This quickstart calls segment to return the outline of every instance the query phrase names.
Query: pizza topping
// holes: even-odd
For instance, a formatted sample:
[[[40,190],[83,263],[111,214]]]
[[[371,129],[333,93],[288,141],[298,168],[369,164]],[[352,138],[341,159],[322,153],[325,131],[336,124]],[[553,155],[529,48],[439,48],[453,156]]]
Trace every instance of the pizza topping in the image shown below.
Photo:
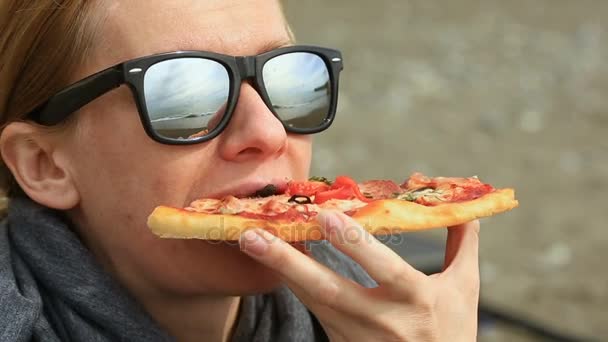
[[[279,189],[273,184],[268,184],[263,188],[255,192],[252,197],[267,197],[278,194],[279,193]]]
[[[367,181],[358,185],[359,189],[363,195],[367,198],[376,200],[393,198],[402,193],[403,191],[395,182],[388,180],[370,180],[372,181]]]
[[[413,202],[424,205],[432,206],[446,202],[450,200],[450,193],[439,189],[435,189],[428,187],[423,188],[406,192],[397,196],[397,199],[400,199]]]
[[[253,219],[267,219],[271,218],[277,220],[285,220],[293,222],[305,222],[310,220],[316,213],[305,211],[304,212],[297,209],[297,207],[292,207],[287,210],[283,212],[270,214],[271,213],[265,213],[245,212],[239,213],[239,217],[240,216]]]
[[[313,196],[319,192],[327,191],[331,187],[324,182],[316,181],[293,181],[288,184],[287,190],[287,194],[290,195]]]
[[[492,186],[481,182],[476,177],[468,178],[452,178],[442,177],[430,178],[415,172],[405,183],[400,186],[389,180],[377,180],[369,181],[359,184],[351,178],[344,176],[340,176],[330,185],[322,177],[317,177],[312,181],[293,181],[288,183],[286,187],[279,188],[271,183],[253,194],[256,198],[239,198],[232,196],[227,196],[220,200],[216,199],[207,199],[194,201],[186,210],[213,214],[240,215],[266,217],[294,217],[298,214],[300,219],[308,219],[315,216],[320,210],[329,209],[352,213],[374,201],[388,199],[396,199],[408,201],[427,206],[434,206],[446,203],[473,200],[495,190]]]
[[[222,200],[221,205],[219,208],[219,212],[222,214],[235,214],[241,212],[245,206],[246,202],[245,199],[240,199],[233,196],[227,196]]]
[[[349,177],[345,176],[338,176],[335,181],[330,187],[328,191],[320,192],[316,193],[314,203],[320,204],[325,202],[331,199],[358,199],[364,202],[369,202],[372,200],[365,196],[361,191],[356,181]]]
[[[437,188],[444,187],[449,187],[453,188],[458,187],[462,188],[481,187],[487,185],[483,183],[476,177],[463,178],[459,177],[438,177],[432,178],[425,176],[417,172],[411,175],[401,186],[403,188],[407,190],[424,188],[425,187]]]
[[[312,176],[309,178],[309,182],[310,181],[322,182],[328,185],[332,185],[332,181],[329,180],[325,177],[319,176]]]
[[[429,206],[437,205],[446,202],[456,202],[472,200],[494,191],[494,189],[491,185],[482,183],[477,177],[462,178],[454,177],[442,177],[430,178],[419,173],[415,173],[401,186],[406,192],[397,196],[397,198],[406,200]]]
[[[212,213],[218,210],[222,203],[222,201],[217,199],[207,199],[203,200],[197,200],[191,203],[189,207],[185,208],[187,210],[192,211]]]
[[[288,184],[287,193],[289,195],[305,196],[312,199],[314,197],[313,203],[320,204],[332,199],[358,199],[364,201],[369,201],[369,199],[360,191],[357,183],[349,177],[343,176],[338,176],[335,182],[328,186],[328,182],[325,178],[319,177],[315,177],[316,180],[312,181],[293,181]]]
[[[416,202],[419,198],[427,196],[433,196],[437,197],[442,193],[438,191],[437,190],[430,187],[424,187],[419,189],[409,191],[399,194],[400,193],[395,193],[397,199],[399,199],[409,201]]]
[[[401,186],[402,188],[409,189],[418,189],[430,186],[433,184],[432,180],[428,177],[423,175],[423,174],[416,172],[411,175]]]
[[[353,211],[368,204],[358,199],[329,199],[321,204],[312,203],[312,197],[296,195],[288,197],[288,195],[277,195],[264,198],[237,198],[233,196],[228,196],[221,200],[211,199],[205,199],[194,201],[187,210],[211,214],[238,215],[251,218],[296,219],[305,221],[314,218],[318,212],[324,209],[345,211]]]
[[[293,196],[289,198],[288,202],[293,202],[299,204],[311,204],[312,202],[310,198],[311,197],[300,195],[293,195]]]
[[[314,204],[321,204],[329,200],[334,199],[349,199],[355,196],[354,195],[351,189],[346,187],[340,188],[332,189],[322,192],[315,194]]]
[[[455,202],[464,201],[478,198],[496,190],[490,185],[481,183],[476,186],[466,187],[462,187],[452,186],[451,191],[452,195],[449,201]]]
[[[282,196],[277,198],[270,198],[261,208],[262,213],[272,215],[288,211],[293,206],[283,200]],[[249,207],[247,211],[257,210],[256,209],[250,208]]]
[[[323,203],[315,206],[316,208],[330,210],[336,210],[346,212],[355,210],[363,207],[369,204],[358,199],[345,200],[335,199],[330,199]]]

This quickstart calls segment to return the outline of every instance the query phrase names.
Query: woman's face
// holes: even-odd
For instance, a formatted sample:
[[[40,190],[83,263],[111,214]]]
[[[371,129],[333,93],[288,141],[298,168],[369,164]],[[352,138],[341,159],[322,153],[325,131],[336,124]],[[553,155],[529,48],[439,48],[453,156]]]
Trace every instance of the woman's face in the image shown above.
[[[262,185],[286,179],[305,179],[308,175],[311,153],[311,137],[288,134],[249,84],[243,82],[239,100],[230,124],[220,136],[206,143],[186,146],[173,146],[158,144],[146,135],[142,126],[130,91],[124,86],[94,101],[79,112],[76,126],[62,144],[71,175],[80,195],[80,204],[69,212],[79,234],[107,268],[129,287],[154,294],[167,291],[180,294],[208,293],[213,294],[242,294],[272,290],[279,282],[272,273],[240,252],[238,246],[195,240],[166,240],[157,238],[146,228],[146,218],[156,205],[186,206],[196,198],[229,194],[244,186]],[[112,1],[92,56],[74,77],[74,81],[126,59],[162,52],[180,50],[205,50],[231,55],[253,55],[290,43],[290,37],[278,2],[265,0],[240,1],[234,0],[133,0],[129,1]]]

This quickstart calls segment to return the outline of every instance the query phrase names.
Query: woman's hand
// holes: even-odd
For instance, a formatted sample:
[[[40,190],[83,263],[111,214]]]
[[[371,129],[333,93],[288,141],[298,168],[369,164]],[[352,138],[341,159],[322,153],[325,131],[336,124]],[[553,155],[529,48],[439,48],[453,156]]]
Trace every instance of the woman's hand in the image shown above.
[[[241,238],[241,248],[256,260],[279,273],[291,289],[319,320],[332,341],[475,341],[477,329],[477,310],[479,294],[478,245],[479,225],[477,221],[450,228],[448,232],[444,269],[442,273],[428,276],[416,270],[390,249],[364,230],[361,226],[349,217],[339,212],[324,212],[318,216],[326,238],[338,249],[359,263],[378,284],[376,288],[366,288],[341,276],[267,232],[260,230],[247,231]]]

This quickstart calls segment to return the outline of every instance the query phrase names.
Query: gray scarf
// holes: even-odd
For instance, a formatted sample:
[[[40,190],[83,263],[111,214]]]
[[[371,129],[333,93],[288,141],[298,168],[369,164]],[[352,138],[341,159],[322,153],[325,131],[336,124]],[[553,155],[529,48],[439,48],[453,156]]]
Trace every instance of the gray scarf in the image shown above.
[[[171,341],[172,339],[114,279],[102,269],[92,255],[69,228],[61,213],[41,206],[26,198],[11,199],[8,217],[0,226],[0,341]],[[282,287],[269,294],[243,297],[239,317],[233,336],[233,341],[319,341],[326,338],[318,322],[288,288]],[[368,287],[376,285],[359,266],[326,243],[320,243],[311,247],[315,258],[340,273]]]

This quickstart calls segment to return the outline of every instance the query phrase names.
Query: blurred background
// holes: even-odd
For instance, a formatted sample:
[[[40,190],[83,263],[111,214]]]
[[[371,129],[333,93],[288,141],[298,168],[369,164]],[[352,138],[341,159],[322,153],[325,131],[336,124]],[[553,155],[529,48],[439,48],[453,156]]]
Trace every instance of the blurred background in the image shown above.
[[[415,170],[434,176],[477,176],[499,187],[515,187],[520,204],[518,209],[482,221],[481,246],[482,303],[512,315],[564,333],[608,340],[608,271],[604,263],[608,258],[608,59],[608,1],[602,0],[452,0],[375,0],[287,1],[286,12],[299,42],[338,48],[343,52],[345,68],[342,74],[338,116],[333,127],[316,138],[312,173],[331,177],[345,172],[359,179],[384,178],[402,181]],[[508,325],[490,322],[481,326],[479,341],[536,341],[538,337]],[[413,235],[441,243],[445,237],[444,229]],[[405,254],[418,246],[406,238],[392,247]]]

